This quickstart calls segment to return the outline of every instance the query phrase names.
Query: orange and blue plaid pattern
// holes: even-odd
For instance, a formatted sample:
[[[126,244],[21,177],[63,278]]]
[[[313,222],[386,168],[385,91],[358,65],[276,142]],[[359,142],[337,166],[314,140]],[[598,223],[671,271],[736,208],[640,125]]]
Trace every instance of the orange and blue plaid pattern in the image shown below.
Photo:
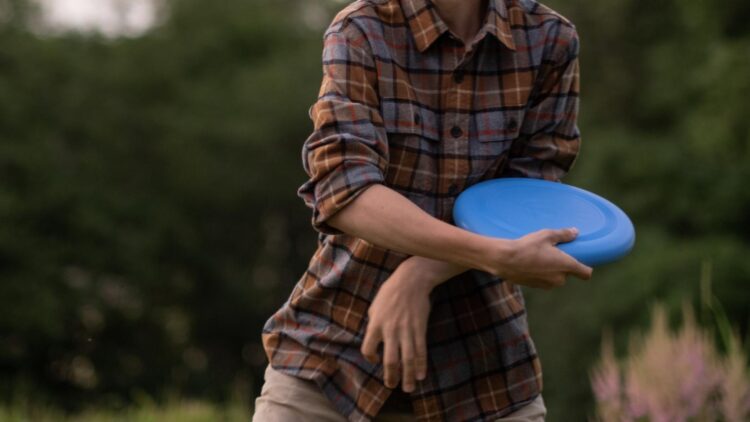
[[[322,58],[323,76],[318,98],[309,111],[315,128],[302,147],[302,164],[309,177],[297,193],[312,210],[312,224],[318,233],[318,248],[285,304],[265,323],[262,338],[272,368],[316,383],[340,413],[352,421],[371,421],[393,391],[384,385],[382,363],[372,365],[359,353],[367,322],[367,310],[382,283],[407,255],[380,247],[329,226],[327,220],[373,183],[383,184],[399,192],[436,218],[452,223],[452,207],[459,192],[483,180],[502,177],[528,177],[559,181],[572,167],[580,149],[580,137],[576,123],[579,91],[578,37],[574,26],[559,14],[534,0],[489,0],[485,21],[473,42],[466,46],[451,32],[429,0],[357,0],[339,12],[325,33]],[[431,294],[432,307],[428,325],[428,375],[410,395],[415,418],[420,421],[487,421],[511,413],[535,398],[542,390],[541,366],[527,325],[521,288],[480,270],[470,270],[441,284]]]

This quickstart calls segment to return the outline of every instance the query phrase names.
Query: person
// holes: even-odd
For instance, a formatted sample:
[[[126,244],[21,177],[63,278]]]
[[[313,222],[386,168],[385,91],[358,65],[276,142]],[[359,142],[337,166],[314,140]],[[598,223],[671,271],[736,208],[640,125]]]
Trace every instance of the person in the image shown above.
[[[561,251],[554,244],[575,239],[576,229],[542,230],[514,240],[483,237],[452,225],[452,207],[459,192],[480,181],[501,177],[527,177],[558,181],[572,168],[580,150],[580,137],[577,125],[579,82],[579,43],[575,26],[560,14],[533,0],[358,0],[341,9],[325,32],[322,57],[323,73],[318,99],[308,110],[315,128],[302,147],[302,164],[309,178],[297,192],[312,211],[312,224],[317,233],[317,249],[286,302],[266,321],[261,338],[269,362],[260,395],[256,398],[254,421],[541,421],[545,418],[540,360],[528,330],[521,286],[549,289],[564,285],[568,276],[589,280],[592,270]]]

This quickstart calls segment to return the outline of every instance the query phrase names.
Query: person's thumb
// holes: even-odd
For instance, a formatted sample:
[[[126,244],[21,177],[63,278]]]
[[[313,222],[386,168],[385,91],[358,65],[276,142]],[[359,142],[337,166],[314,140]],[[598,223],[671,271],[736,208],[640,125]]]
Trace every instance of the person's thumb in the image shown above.
[[[569,242],[573,240],[577,237],[578,233],[578,229],[574,227],[570,228],[553,230],[549,238],[555,243],[560,243]]]

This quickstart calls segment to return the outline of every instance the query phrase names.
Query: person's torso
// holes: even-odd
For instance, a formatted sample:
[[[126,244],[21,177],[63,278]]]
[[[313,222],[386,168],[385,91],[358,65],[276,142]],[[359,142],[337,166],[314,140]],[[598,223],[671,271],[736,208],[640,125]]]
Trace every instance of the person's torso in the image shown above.
[[[467,54],[460,42],[435,24],[434,8],[429,1],[361,0],[350,5],[336,17],[358,25],[365,34],[376,66],[381,123],[387,133],[389,154],[385,183],[433,216],[452,224],[452,208],[457,196],[468,187],[483,180],[501,177],[512,145],[524,136],[524,117],[538,76],[546,64],[545,39],[561,17],[543,6],[527,0],[500,0],[491,0],[483,35]],[[382,365],[367,363],[359,352],[367,320],[367,310],[381,284],[406,256],[345,234],[320,234],[318,247],[286,303],[265,324],[263,336],[266,353],[272,365],[299,377],[316,380],[338,409],[352,420],[366,420],[388,394],[382,380]],[[433,291],[428,331],[428,377],[417,385],[413,405],[420,420],[463,420],[511,410],[536,396],[541,390],[541,369],[527,326],[521,288],[483,272],[472,269],[444,283]]]

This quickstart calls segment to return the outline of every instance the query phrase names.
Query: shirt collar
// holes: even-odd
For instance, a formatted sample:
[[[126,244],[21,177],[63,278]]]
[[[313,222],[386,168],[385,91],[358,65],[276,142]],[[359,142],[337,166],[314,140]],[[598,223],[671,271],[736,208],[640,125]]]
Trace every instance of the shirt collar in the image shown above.
[[[449,29],[438,13],[431,0],[400,0],[402,9],[410,27],[419,51],[423,52],[441,35]],[[515,45],[510,28],[508,11],[504,0],[489,0],[485,21],[480,31],[492,34],[510,50],[515,50]]]

